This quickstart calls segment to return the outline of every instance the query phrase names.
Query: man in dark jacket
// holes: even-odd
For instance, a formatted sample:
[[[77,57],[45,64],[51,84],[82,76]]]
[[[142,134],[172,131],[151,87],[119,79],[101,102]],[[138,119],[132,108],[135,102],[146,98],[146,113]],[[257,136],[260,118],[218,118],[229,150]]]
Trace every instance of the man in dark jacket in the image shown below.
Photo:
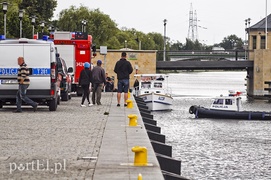
[[[92,102],[93,104],[97,103],[97,105],[101,105],[101,93],[103,89],[103,87],[106,83],[105,72],[103,68],[101,67],[102,63],[102,61],[100,60],[97,61],[97,66],[95,66],[91,72],[92,85],[93,89],[92,96]]]
[[[118,86],[117,101],[118,102],[117,106],[120,106],[121,94],[123,91],[124,93],[124,106],[127,106],[126,101],[128,99],[128,95],[130,75],[133,71],[133,69],[130,62],[126,60],[126,52],[122,52],[121,57],[122,58],[118,61],[117,62],[115,66],[114,71],[117,75],[118,83],[117,88]]]
[[[90,93],[89,88],[91,80],[91,76],[90,63],[86,62],[84,64],[84,69],[80,72],[79,81],[79,86],[80,84],[83,90],[83,94],[81,103],[81,107],[85,107],[84,102],[86,98],[88,102],[88,106],[92,106],[91,102],[90,104],[89,95]]]

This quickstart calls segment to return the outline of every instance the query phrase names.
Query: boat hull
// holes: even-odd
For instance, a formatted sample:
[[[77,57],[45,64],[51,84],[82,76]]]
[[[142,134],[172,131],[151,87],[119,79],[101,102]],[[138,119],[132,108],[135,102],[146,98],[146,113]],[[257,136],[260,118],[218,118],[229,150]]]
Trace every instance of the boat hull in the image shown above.
[[[271,112],[250,111],[232,111],[218,110],[210,109],[198,106],[191,106],[189,109],[189,113],[191,114],[195,114],[195,118],[206,118],[225,119],[246,120],[271,120]]]
[[[144,101],[148,107],[148,109],[152,111],[156,111],[171,110],[172,108],[173,98],[169,95],[165,95],[153,93],[149,93],[151,94],[146,94],[140,95],[137,97],[141,97]]]

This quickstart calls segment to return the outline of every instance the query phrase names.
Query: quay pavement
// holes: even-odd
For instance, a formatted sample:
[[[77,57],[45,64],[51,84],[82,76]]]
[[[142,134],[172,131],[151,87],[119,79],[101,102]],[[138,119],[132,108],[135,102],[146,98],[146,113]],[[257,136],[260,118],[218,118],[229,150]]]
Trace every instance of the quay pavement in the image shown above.
[[[130,109],[123,106],[117,107],[116,93],[102,93],[102,105],[94,105],[90,107],[80,107],[81,97],[72,97],[72,99],[66,102],[61,101],[56,112],[50,112],[46,106],[39,106],[36,112],[29,106],[25,106],[22,113],[12,113],[16,106],[4,106],[0,111],[0,179],[31,179],[35,180],[40,179],[78,179],[101,180],[137,180],[140,173],[143,180],[160,180],[164,179],[156,157],[144,126],[138,109],[132,97],[134,107]],[[131,149],[135,146],[144,146],[148,149],[147,158],[148,162],[147,166],[134,166],[134,153]],[[138,114],[138,126],[134,127],[129,126],[128,114]]]

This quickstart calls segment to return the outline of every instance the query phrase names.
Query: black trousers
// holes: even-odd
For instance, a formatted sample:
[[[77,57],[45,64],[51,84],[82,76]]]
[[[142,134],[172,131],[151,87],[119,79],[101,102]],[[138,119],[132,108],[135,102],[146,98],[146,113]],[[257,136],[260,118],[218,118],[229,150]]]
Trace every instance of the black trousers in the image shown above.
[[[88,103],[90,103],[89,97],[90,93],[89,88],[89,84],[87,85],[82,85],[83,92],[81,104],[84,104],[85,99],[87,99]]]

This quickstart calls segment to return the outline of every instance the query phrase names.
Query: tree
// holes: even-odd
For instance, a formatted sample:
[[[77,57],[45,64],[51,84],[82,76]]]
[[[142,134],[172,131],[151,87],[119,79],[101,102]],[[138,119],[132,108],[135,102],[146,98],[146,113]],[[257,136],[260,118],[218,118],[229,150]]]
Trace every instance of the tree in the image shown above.
[[[153,40],[155,45],[154,48],[156,50],[163,50],[164,43],[164,39],[162,35],[158,33],[152,32],[153,33],[148,33],[148,36]]]
[[[226,37],[225,37],[219,45],[225,49],[243,49],[243,45],[244,43],[242,39],[237,37],[236,35],[230,35]]]
[[[20,9],[24,9],[25,13],[29,15],[30,16],[34,15],[38,17],[38,22],[43,20],[48,22],[53,16],[54,11],[57,6],[57,1],[55,0],[22,0],[22,3],[18,5]]]
[[[117,38],[118,37],[114,36],[110,38],[105,44],[105,47],[106,45],[108,49],[120,49],[121,45],[121,44]]]
[[[183,50],[184,46],[181,42],[177,41],[176,43],[171,44],[170,49],[172,51],[174,51]]]
[[[194,42],[190,39],[186,38],[186,44],[184,46],[184,50],[195,50],[195,46]]]
[[[78,8],[74,7],[76,6],[72,6],[68,9],[62,10],[60,13],[59,18],[59,22],[58,20],[57,26],[59,30],[75,32],[78,31],[82,31],[82,20],[86,20],[86,31],[94,37],[95,44],[96,44],[98,48],[100,46],[106,44],[109,39],[115,35],[118,31],[117,26],[115,22],[111,20],[109,16],[103,13],[98,9],[96,9],[92,11],[87,8],[88,7],[81,6]]]
[[[12,2],[8,1],[6,1],[13,5],[8,6],[7,17],[7,37],[10,38],[18,38],[20,30],[19,23],[20,25],[18,15],[19,9],[23,9],[24,11],[24,15],[22,21],[22,27],[23,37],[30,38],[32,38],[32,28],[30,16],[36,16],[35,30],[36,29],[40,28],[39,25],[41,21],[44,21],[49,22],[49,20],[53,17],[53,13],[57,5],[57,1],[55,0],[13,0]],[[0,18],[3,14],[2,10],[0,11]],[[1,21],[1,27],[0,29],[2,33],[2,28],[3,26]]]

